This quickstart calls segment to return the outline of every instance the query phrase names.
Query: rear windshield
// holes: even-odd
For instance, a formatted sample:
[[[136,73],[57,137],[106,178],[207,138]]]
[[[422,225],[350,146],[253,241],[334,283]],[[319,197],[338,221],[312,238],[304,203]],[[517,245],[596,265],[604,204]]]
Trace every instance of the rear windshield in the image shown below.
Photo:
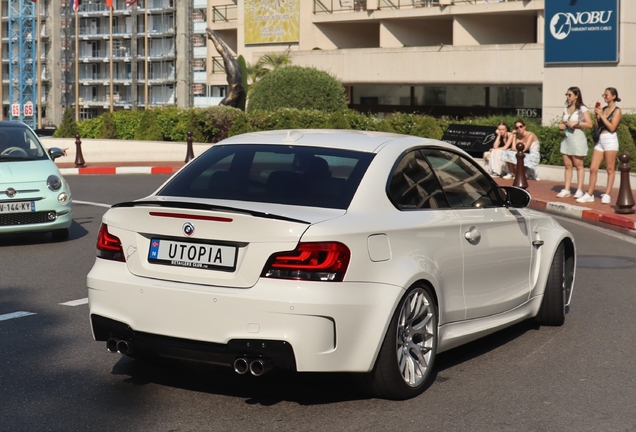
[[[373,154],[339,149],[280,145],[216,145],[192,162],[159,191],[159,196],[174,196],[213,199],[222,199],[342,209],[347,208],[369,164],[373,158]]]

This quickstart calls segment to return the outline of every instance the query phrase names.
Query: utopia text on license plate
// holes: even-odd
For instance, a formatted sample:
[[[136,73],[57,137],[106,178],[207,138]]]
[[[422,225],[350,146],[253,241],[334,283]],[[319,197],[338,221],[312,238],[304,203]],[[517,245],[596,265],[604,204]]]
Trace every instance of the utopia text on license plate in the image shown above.
[[[214,270],[219,270],[234,271],[236,263],[237,248],[233,246],[183,242],[161,239],[151,239],[148,259],[150,263],[174,266]]]
[[[0,203],[0,213],[4,214],[9,213],[14,213],[35,212],[35,202],[31,201],[29,202],[22,202],[4,203]]]

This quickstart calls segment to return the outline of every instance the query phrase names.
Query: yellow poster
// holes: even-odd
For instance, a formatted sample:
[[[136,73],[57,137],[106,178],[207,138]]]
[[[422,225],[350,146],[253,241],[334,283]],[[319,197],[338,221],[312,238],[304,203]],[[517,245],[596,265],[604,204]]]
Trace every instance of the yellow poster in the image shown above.
[[[300,0],[245,0],[245,44],[296,42],[299,40],[299,7]]]

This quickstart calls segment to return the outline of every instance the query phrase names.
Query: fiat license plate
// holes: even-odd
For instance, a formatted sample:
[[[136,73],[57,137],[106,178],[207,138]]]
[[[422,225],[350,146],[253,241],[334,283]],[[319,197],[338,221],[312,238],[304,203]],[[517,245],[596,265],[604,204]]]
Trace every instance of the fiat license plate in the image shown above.
[[[150,263],[174,266],[214,270],[234,270],[236,265],[237,247],[231,246],[182,242],[155,238],[151,240],[148,258]]]
[[[13,213],[35,212],[35,204],[34,200],[29,202],[24,202],[4,203],[0,203],[0,213],[4,214]]]

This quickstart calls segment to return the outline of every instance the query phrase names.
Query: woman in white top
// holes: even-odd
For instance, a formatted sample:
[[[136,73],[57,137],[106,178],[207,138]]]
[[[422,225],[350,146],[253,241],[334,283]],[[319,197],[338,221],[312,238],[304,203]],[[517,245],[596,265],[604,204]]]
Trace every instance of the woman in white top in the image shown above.
[[[574,167],[577,172],[577,190],[573,197],[578,198],[583,197],[584,168],[583,161],[588,151],[587,139],[583,130],[589,128],[593,125],[589,111],[583,102],[581,92],[578,87],[570,87],[566,93],[566,99],[567,106],[564,108],[563,119],[559,127],[561,131],[564,131],[565,136],[561,143],[560,151],[562,155],[565,167],[565,186],[556,196],[562,198],[571,196],[570,190]]]
[[[621,100],[618,96],[617,90],[612,87],[608,87],[602,95],[607,104],[604,108],[595,108],[594,128],[601,129],[601,133],[598,143],[595,145],[590,166],[590,178],[588,190],[577,202],[584,203],[589,203],[594,202],[594,191],[596,184],[599,167],[604,159],[606,163],[607,179],[607,184],[605,193],[601,195],[601,204],[611,204],[611,194],[615,178],[615,172],[616,160],[619,149],[619,144],[618,137],[616,132],[622,118],[621,109],[614,104]]]
[[[508,127],[505,122],[500,122],[497,127],[496,132],[496,136],[493,147],[490,151],[489,162],[489,169],[491,174],[499,176],[502,176],[502,171],[503,163],[501,159],[504,152],[511,147],[513,140],[513,134],[509,132]]]

